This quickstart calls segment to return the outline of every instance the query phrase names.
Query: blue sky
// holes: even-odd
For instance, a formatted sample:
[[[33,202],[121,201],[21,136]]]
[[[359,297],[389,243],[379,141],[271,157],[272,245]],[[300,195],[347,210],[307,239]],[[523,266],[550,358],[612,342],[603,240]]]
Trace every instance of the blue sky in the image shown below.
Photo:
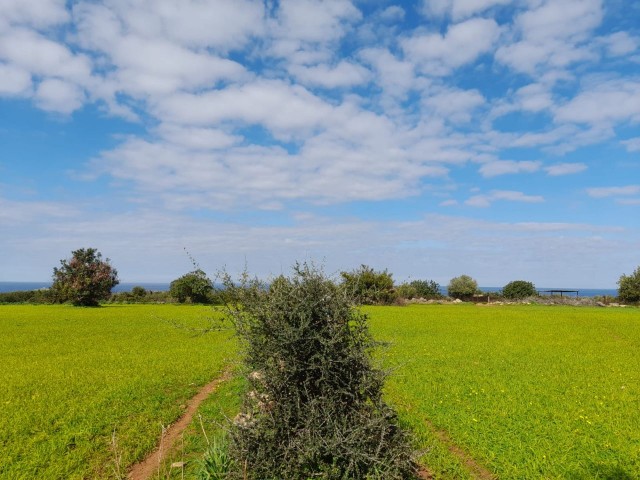
[[[262,277],[287,271],[295,260],[317,260],[330,273],[366,264],[393,272],[396,280],[427,278],[446,284],[451,277],[468,273],[485,286],[501,286],[514,279],[532,280],[538,286],[614,288],[618,277],[640,266],[640,3],[617,0],[375,0],[183,0],[1,0],[0,13],[0,282],[49,280],[53,268],[75,248],[95,247],[112,260],[123,282],[169,281],[191,269],[186,248],[208,272],[224,266],[233,273],[245,267]]]

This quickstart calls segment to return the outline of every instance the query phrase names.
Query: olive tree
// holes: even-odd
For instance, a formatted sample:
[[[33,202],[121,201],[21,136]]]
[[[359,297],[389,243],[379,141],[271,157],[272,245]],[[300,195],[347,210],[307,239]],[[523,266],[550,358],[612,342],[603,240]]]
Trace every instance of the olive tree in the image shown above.
[[[93,248],[73,250],[71,259],[64,259],[60,261],[60,267],[55,267],[53,273],[53,280],[52,291],[55,299],[60,302],[69,302],[77,306],[97,306],[101,300],[105,300],[109,298],[112,288],[119,283],[116,269],[111,266],[108,258],[103,260],[100,252]]]
[[[478,285],[476,281],[471,277],[467,275],[461,275],[461,276],[452,278],[449,283],[447,287],[448,295],[455,298],[462,298],[469,297],[475,294],[478,290]]]
[[[619,291],[619,299],[626,302],[640,302],[640,265],[632,274],[628,275],[623,274],[618,281]]]

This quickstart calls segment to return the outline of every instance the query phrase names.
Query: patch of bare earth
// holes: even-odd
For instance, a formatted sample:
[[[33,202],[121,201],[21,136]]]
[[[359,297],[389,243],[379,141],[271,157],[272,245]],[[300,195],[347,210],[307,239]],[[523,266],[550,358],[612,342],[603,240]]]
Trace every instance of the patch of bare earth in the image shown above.
[[[188,401],[184,414],[164,431],[159,446],[143,460],[133,465],[128,475],[129,480],[148,480],[157,472],[164,459],[171,451],[176,441],[191,422],[195,413],[202,402],[217,389],[220,384],[230,379],[231,375],[230,370],[226,370],[222,375],[201,388],[197,394]]]

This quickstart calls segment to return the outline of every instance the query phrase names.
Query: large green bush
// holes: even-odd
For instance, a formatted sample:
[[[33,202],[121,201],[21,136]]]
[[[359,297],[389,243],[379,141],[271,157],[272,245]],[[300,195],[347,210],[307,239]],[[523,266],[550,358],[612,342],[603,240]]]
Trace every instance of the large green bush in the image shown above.
[[[518,280],[510,282],[503,288],[502,293],[505,298],[512,299],[520,299],[537,295],[537,291],[533,283],[521,280]]]
[[[630,275],[623,274],[618,281],[619,291],[618,295],[621,301],[628,302],[640,302],[640,266]]]
[[[93,248],[73,250],[71,259],[60,260],[61,268],[54,268],[53,277],[52,294],[58,302],[69,302],[77,306],[97,306],[100,301],[110,299],[111,289],[119,283],[116,269],[111,266],[108,259],[103,261],[101,253]]]
[[[442,297],[439,284],[432,280],[415,280],[410,282],[405,282],[397,287],[396,292],[398,297],[408,299],[418,298],[431,299]]]
[[[170,295],[176,299],[180,304],[188,301],[194,303],[212,303],[213,282],[207,276],[200,268],[186,274],[171,282],[170,287]]]
[[[462,299],[472,297],[478,290],[478,285],[476,281],[471,277],[467,275],[461,275],[461,276],[452,278],[449,283],[447,290],[450,297]]]
[[[381,271],[377,271],[366,265],[361,265],[359,268],[350,272],[341,272],[342,282],[347,291],[360,303],[365,304],[392,304],[396,297],[392,275],[387,270]]]
[[[369,333],[366,316],[353,308],[344,285],[336,285],[315,268],[298,264],[292,277],[279,277],[268,286],[246,277],[237,286],[227,276],[224,280],[225,294],[232,301],[227,310],[243,346],[248,387],[242,411],[234,420],[230,435],[230,450],[236,469],[228,478],[257,480],[274,479],[414,479],[414,470],[406,435],[399,426],[394,412],[382,399],[384,373],[373,365],[372,353],[376,345]]]

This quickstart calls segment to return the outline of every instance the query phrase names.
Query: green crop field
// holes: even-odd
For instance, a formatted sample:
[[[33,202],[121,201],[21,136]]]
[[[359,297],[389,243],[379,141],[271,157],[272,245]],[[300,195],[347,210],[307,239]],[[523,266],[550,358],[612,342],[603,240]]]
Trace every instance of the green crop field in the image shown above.
[[[187,399],[194,395],[200,386],[217,377],[233,355],[228,332],[197,336],[190,330],[176,328],[169,323],[176,319],[184,326],[204,328],[212,310],[206,307],[148,306],[127,305],[89,309],[66,306],[0,306],[0,407],[0,479],[40,479],[116,478],[126,471],[126,467],[153,449],[161,435],[162,429],[179,416]]]
[[[377,338],[391,343],[383,353],[387,365],[393,369],[388,386],[388,397],[415,432],[426,451],[423,459],[434,471],[437,478],[473,478],[457,456],[449,453],[446,443],[455,445],[499,478],[510,479],[635,479],[640,478],[640,311],[636,309],[617,309],[523,306],[435,306],[375,307],[367,309],[372,319],[372,329]],[[439,438],[436,432],[446,432],[446,439]]]
[[[501,479],[640,479],[640,310],[528,306],[418,305],[405,307],[368,307],[373,335],[389,345],[378,352],[391,373],[385,395],[398,411],[403,423],[413,430],[422,459],[438,479],[474,478],[474,469],[483,468]],[[208,307],[132,305],[87,309],[62,306],[0,306],[0,406],[0,478],[113,478],[154,447],[162,428],[180,415],[185,400],[235,359],[229,331],[195,337],[189,330],[175,328],[167,320],[201,328],[212,313]],[[201,407],[202,419],[197,416],[171,461],[200,458],[206,443],[203,429],[211,440],[239,406],[240,381],[224,383]],[[185,478],[190,478],[198,467],[191,461]],[[171,478],[182,478],[183,471],[174,469]]]

